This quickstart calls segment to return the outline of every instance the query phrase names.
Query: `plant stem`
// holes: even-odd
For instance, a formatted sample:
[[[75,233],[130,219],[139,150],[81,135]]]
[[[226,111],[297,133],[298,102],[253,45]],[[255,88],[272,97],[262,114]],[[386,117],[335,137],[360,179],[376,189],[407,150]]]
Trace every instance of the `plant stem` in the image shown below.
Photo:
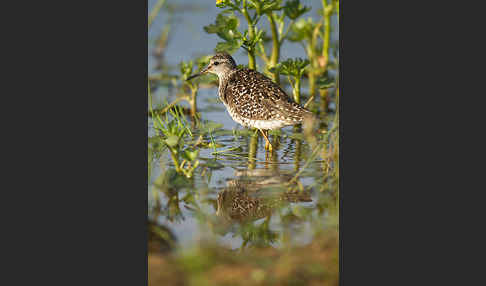
[[[148,90],[149,104],[149,108],[152,115],[152,119],[154,116],[154,114],[152,104],[152,99],[150,86],[150,82],[148,79]]]
[[[328,103],[328,89],[320,89],[319,91],[321,99],[321,110],[323,114],[323,115],[327,113]]]
[[[316,76],[318,76],[319,70],[319,65],[317,57],[316,44],[318,40],[320,25],[322,24],[317,24],[309,41],[308,52],[308,56],[309,54],[311,68],[310,68],[308,73],[309,79],[310,99],[316,99],[315,95],[316,93]]]
[[[300,76],[299,76],[295,78],[294,93],[294,101],[298,104],[300,104],[300,83],[301,79]]]
[[[315,48],[315,43],[314,38],[312,38],[309,43],[307,47],[307,53],[310,60],[310,68],[308,69],[309,87],[310,99],[314,99],[315,97],[316,85],[315,87],[316,81],[315,79],[316,75],[316,62],[314,50]]]
[[[243,0],[243,7],[242,12],[244,16],[248,23],[248,35],[250,39],[253,39],[255,35],[254,34],[254,26],[247,9],[246,0]],[[256,70],[255,57],[255,52],[253,47],[248,48],[248,56],[249,62],[248,60],[248,65],[250,69]]]
[[[190,102],[191,108],[191,115],[194,119],[196,117],[197,109],[197,103],[196,99],[197,93],[197,88],[193,88],[195,89],[191,89],[191,98]]]
[[[153,126],[155,128],[157,128],[157,122],[160,126],[160,127],[164,125],[162,124],[159,116],[155,116],[154,113],[152,105],[152,98],[150,86],[150,81],[148,81],[148,90],[149,104],[149,108],[152,116]]]
[[[160,10],[163,6],[166,1],[167,0],[159,0],[154,6],[154,7],[150,13],[148,21],[148,28],[150,28],[154,19],[158,14]]]
[[[175,166],[176,172],[180,173],[181,172],[180,165],[178,159],[176,155],[172,150],[172,148],[168,148],[169,150],[169,152],[173,161]]]
[[[255,168],[255,163],[256,153],[258,145],[258,135],[257,133],[253,133],[251,136],[250,140],[249,153],[249,165],[248,169],[252,170],[253,169]]]
[[[309,69],[308,78],[309,76],[309,87],[310,97],[308,97],[312,100],[316,99],[315,98],[315,91],[316,89],[315,84],[316,86],[315,74],[314,70],[312,69],[313,68]],[[309,101],[310,104],[310,99]]]
[[[171,108],[179,102],[179,101],[184,100],[186,99],[184,98],[181,97],[177,98],[172,102],[164,108],[162,110],[158,110],[154,111],[151,109],[151,113],[152,113],[151,117],[154,118],[154,116],[158,115],[162,115],[168,111]],[[149,98],[150,103],[151,105],[151,95]]]
[[[280,43],[276,25],[274,15],[273,13],[272,13],[267,14],[267,15],[270,25],[272,36],[272,52],[269,64],[268,63],[267,69],[271,68],[277,65],[277,64],[279,60],[280,50]],[[279,73],[274,73],[273,76],[274,81],[278,84],[280,84],[280,80]]]
[[[330,32],[330,18],[332,10],[332,4],[327,4],[327,0],[322,0],[323,10],[324,29],[323,48],[322,53],[323,61],[323,65],[322,67],[324,72],[326,70],[328,61],[329,54]]]
[[[320,144],[316,146],[308,159],[302,168],[299,168],[299,170],[290,181],[287,182],[286,185],[289,185],[296,181],[297,179],[300,175],[308,166],[311,162],[313,162],[317,155],[318,155],[321,148],[324,148],[324,145],[322,141]]]
[[[294,172],[299,172],[301,156],[302,143],[301,140],[297,139],[295,140],[296,146],[295,145],[294,163]],[[294,131],[295,133],[295,130]]]

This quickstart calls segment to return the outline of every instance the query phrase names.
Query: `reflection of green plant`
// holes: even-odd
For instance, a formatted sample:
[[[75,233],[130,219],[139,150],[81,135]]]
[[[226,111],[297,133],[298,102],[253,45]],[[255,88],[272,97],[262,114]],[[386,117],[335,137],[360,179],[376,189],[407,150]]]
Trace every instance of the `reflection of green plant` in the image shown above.
[[[274,231],[270,230],[269,224],[270,220],[270,215],[264,221],[264,222],[256,226],[255,223],[247,223],[242,225],[236,234],[241,236],[243,240],[242,249],[248,245],[249,243],[253,246],[258,247],[267,247],[276,242],[279,237],[279,233]]]
[[[300,103],[300,95],[301,79],[306,67],[309,63],[308,59],[303,60],[300,58],[295,59],[289,59],[279,64],[270,70],[272,72],[277,72],[284,75],[287,75],[289,81],[293,89],[293,93],[295,102]],[[294,78],[294,83],[292,82],[291,77]]]
[[[148,231],[147,229],[148,235],[148,252],[166,252],[174,249],[176,245],[176,238],[172,232],[168,227],[164,225],[160,225],[148,218]]]
[[[339,211],[338,205],[339,159],[338,108],[335,113],[322,116],[318,132],[288,134],[285,129],[272,132],[282,136],[283,152],[275,152],[268,166],[258,155],[258,135],[247,129],[224,130],[215,122],[206,122],[206,113],[199,116],[195,99],[201,88],[205,88],[207,83],[214,85],[215,76],[210,75],[187,82],[186,78],[208,64],[209,55],[180,63],[180,69],[170,75],[150,76],[149,99],[149,109],[154,128],[160,136],[149,137],[149,184],[158,195],[149,204],[155,201],[157,205],[149,208],[149,217],[169,222],[169,228],[184,220],[184,216],[197,220],[201,227],[201,232],[207,230],[208,223],[213,217],[215,229],[221,228],[243,241],[243,252],[237,255],[212,239],[206,240],[193,250],[182,245],[182,254],[164,258],[167,263],[166,267],[158,267],[152,274],[174,267],[187,284],[232,285],[242,281],[243,285],[325,284],[336,285],[338,270],[337,240],[328,234],[319,234],[319,230],[330,229],[337,235]],[[206,27],[208,33],[216,34],[221,40],[215,50],[227,50],[233,52],[240,48],[245,49],[251,63],[251,53],[261,59],[264,66],[258,68],[279,83],[280,74],[288,77],[293,89],[293,97],[304,104],[307,94],[301,96],[301,87],[308,84],[302,79],[308,76],[310,91],[309,104],[315,93],[329,90],[336,94],[325,98],[332,101],[339,107],[338,80],[330,70],[339,68],[333,64],[334,58],[324,68],[325,38],[329,36],[324,17],[312,20],[302,18],[309,9],[297,1],[247,0],[217,0],[217,5],[223,9],[214,22]],[[225,183],[223,174],[231,167],[241,168],[247,160],[248,169],[257,171],[265,164],[265,168],[278,168],[282,165],[274,163],[280,160],[291,163],[295,163],[296,169],[290,176],[289,184],[284,186],[291,195],[312,191],[313,203],[308,205],[297,203],[275,207],[270,228],[270,216],[262,216],[257,221],[233,223],[214,219],[217,202],[214,198],[215,187]],[[169,104],[165,103],[153,111],[150,90],[154,85],[172,85],[177,93],[176,100]],[[280,63],[280,50],[287,39],[304,46],[306,59],[293,59]],[[302,248],[293,246],[294,239],[307,231],[313,232],[311,244]],[[168,232],[161,227],[151,229],[153,236],[159,240],[168,238]],[[239,29],[240,19],[244,28],[248,19],[254,23],[252,38],[249,30]],[[326,5],[333,5],[333,13],[338,11],[338,1],[325,0]],[[194,115],[195,127],[187,123],[185,115]],[[309,184],[299,184],[302,177],[312,177],[313,181]],[[185,109],[179,105],[181,100],[189,103],[191,111]],[[231,275],[220,275],[233,272],[248,279],[236,279]],[[270,22],[267,30],[259,20],[263,17]],[[276,191],[268,187],[261,193],[265,196]],[[174,284],[169,278],[162,281],[161,285]],[[312,105],[313,111],[322,112],[317,105]],[[243,12],[243,2],[246,3],[247,19]],[[337,60],[338,54],[332,46],[331,51]],[[216,243],[209,249],[203,245],[209,243]],[[217,103],[217,97],[212,97],[211,103]],[[222,283],[214,283],[213,279],[220,279]],[[219,234],[210,230],[208,235]],[[223,280],[229,276],[233,280]],[[175,166],[166,167],[173,162]],[[161,178],[154,179],[159,173]],[[233,137],[233,142],[226,144]]]

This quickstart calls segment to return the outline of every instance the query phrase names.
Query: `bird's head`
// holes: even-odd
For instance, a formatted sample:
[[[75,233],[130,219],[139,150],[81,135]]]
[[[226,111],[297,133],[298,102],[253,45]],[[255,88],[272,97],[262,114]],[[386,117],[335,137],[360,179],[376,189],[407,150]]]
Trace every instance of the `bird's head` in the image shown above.
[[[218,53],[213,56],[210,60],[208,65],[200,72],[191,76],[186,79],[190,80],[198,76],[208,73],[216,74],[219,78],[237,67],[235,62],[233,58],[227,53]]]

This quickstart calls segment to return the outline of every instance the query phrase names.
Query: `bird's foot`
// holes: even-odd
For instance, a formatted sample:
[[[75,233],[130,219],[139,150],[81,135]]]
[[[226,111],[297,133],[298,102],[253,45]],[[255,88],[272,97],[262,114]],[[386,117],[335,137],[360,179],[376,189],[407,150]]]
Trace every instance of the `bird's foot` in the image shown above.
[[[268,131],[264,132],[264,131],[260,129],[260,131],[262,134],[266,142],[265,146],[265,150],[267,150],[271,152],[272,152],[273,148],[273,146],[271,144],[269,139],[268,138]]]
[[[265,148],[265,150],[267,150],[271,152],[273,151],[273,147],[271,143],[268,141],[266,141]]]

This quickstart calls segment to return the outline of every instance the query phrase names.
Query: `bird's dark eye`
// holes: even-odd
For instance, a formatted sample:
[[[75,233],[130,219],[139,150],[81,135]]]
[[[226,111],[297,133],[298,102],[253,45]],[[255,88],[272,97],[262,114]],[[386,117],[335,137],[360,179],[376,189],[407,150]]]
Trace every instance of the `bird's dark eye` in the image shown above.
[[[219,65],[219,62],[214,62],[213,64],[215,65]]]

